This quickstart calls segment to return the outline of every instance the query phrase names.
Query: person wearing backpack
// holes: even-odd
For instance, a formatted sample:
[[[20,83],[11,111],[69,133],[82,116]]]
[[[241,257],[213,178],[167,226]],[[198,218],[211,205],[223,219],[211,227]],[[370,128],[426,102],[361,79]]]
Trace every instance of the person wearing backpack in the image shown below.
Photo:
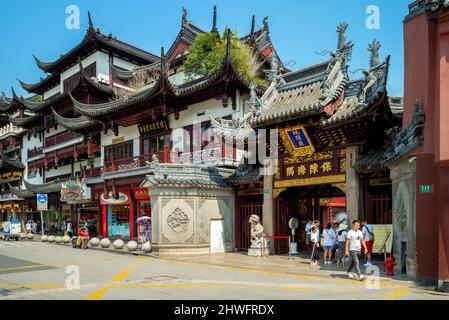
[[[367,220],[363,220],[361,221],[362,225],[362,233],[365,240],[366,245],[367,249],[366,258],[367,256],[367,262],[363,265],[366,267],[372,265],[371,258],[372,260],[372,254],[373,246],[375,239],[373,230],[373,226],[367,223]]]
[[[323,241],[324,255],[325,265],[330,264],[332,264],[332,251],[335,245],[336,241],[336,234],[334,230],[332,228],[332,224],[328,223],[322,234]]]

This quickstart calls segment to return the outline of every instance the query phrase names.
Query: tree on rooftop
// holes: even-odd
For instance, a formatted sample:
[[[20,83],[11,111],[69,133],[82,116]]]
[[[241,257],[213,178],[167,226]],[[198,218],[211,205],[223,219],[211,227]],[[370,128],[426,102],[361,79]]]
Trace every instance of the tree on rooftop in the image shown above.
[[[226,44],[227,32],[231,32],[228,28],[222,38],[218,33],[212,32],[198,35],[190,48],[188,56],[185,63],[185,70],[186,80],[189,81],[199,77],[211,75],[221,68],[226,55]],[[257,54],[247,45],[241,42],[236,31],[232,33],[231,42],[231,59],[237,73],[248,81],[253,82],[259,85],[266,85],[266,81],[260,76],[260,69],[263,64],[259,59]]]

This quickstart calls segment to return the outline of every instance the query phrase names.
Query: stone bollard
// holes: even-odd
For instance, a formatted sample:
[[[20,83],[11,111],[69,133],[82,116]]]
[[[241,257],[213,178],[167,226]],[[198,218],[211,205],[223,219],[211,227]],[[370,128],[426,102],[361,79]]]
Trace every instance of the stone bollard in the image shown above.
[[[95,237],[89,240],[89,244],[93,247],[98,247],[100,243],[100,240],[97,238]]]
[[[123,249],[124,245],[125,245],[123,241],[124,240],[118,239],[114,241],[113,244],[113,245],[115,249],[119,250]]]
[[[126,246],[127,246],[127,249],[132,252],[137,250],[138,245],[136,241],[129,241]]]
[[[27,238],[27,234],[25,233],[20,233],[20,239],[26,239]]]
[[[142,251],[146,253],[150,253],[152,249],[151,247],[151,243],[148,241],[149,242],[145,242],[142,246]]]
[[[47,235],[43,235],[42,237],[41,235],[41,241],[44,242],[48,242],[48,236]]]
[[[62,240],[64,244],[66,244],[70,243],[71,239],[68,235],[67,235],[63,237]]]
[[[52,235],[48,237],[48,242],[50,243],[54,243],[55,241],[55,236]]]
[[[26,235],[26,239],[29,240],[33,240],[34,238],[34,234],[30,233]]]
[[[59,244],[63,243],[63,238],[60,236],[56,236],[55,241],[58,245]]]
[[[111,243],[111,241],[107,238],[103,238],[102,240],[101,238],[100,245],[103,248],[109,248]]]

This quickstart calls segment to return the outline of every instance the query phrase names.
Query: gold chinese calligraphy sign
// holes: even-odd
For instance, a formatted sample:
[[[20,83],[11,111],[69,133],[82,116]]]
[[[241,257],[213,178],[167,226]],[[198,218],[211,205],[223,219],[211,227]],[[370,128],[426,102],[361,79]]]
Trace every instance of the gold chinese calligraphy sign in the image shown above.
[[[309,156],[315,153],[315,149],[310,138],[305,129],[304,126],[297,126],[295,127],[286,128],[280,130],[280,134],[283,141],[284,145],[291,154],[295,157],[302,157]]]
[[[332,175],[330,176],[324,176],[311,178],[299,179],[289,180],[277,181],[273,184],[275,188],[280,188],[297,187],[314,185],[325,184],[329,184],[346,183],[346,175]]]

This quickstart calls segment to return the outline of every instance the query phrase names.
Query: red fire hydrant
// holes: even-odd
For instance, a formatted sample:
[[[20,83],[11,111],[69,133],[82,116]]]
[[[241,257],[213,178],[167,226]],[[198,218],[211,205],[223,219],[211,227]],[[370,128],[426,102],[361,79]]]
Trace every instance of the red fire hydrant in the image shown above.
[[[395,261],[394,257],[390,256],[391,257],[388,257],[384,263],[385,269],[386,267],[387,276],[393,276],[394,274],[394,267],[397,265]]]

